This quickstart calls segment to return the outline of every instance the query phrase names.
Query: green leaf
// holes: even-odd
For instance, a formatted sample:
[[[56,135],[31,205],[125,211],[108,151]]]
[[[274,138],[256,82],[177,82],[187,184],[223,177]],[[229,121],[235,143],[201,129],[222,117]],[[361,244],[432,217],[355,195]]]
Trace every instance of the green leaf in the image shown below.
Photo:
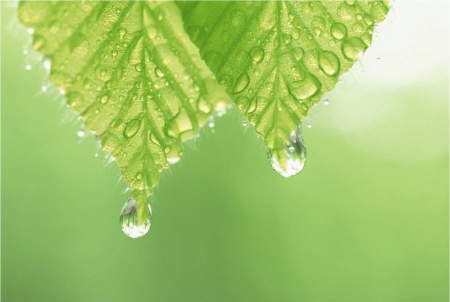
[[[303,168],[306,152],[299,125],[314,105],[319,102],[323,94],[333,89],[340,75],[348,71],[370,45],[375,23],[383,20],[388,12],[388,5],[381,1],[313,1],[177,2],[182,11],[185,28],[193,42],[199,47],[201,56],[214,73],[217,79],[250,122],[255,125],[256,131],[264,137],[272,165],[279,173],[286,177],[296,174]]]
[[[34,29],[33,45],[34,49],[51,59],[50,79],[59,87],[64,90],[70,109],[80,115],[88,128],[101,138],[102,148],[113,156],[122,171],[123,179],[132,191],[133,198],[126,203],[121,216],[123,230],[130,236],[135,237],[145,234],[150,226],[151,210],[149,206],[148,197],[159,181],[161,171],[179,160],[183,152],[182,141],[195,137],[199,128],[204,125],[213,110],[222,110],[228,98],[223,90],[211,77],[211,73],[199,56],[197,49],[183,30],[180,12],[175,4],[166,2],[136,1],[60,2],[21,2],[18,10],[19,18],[26,26]]]

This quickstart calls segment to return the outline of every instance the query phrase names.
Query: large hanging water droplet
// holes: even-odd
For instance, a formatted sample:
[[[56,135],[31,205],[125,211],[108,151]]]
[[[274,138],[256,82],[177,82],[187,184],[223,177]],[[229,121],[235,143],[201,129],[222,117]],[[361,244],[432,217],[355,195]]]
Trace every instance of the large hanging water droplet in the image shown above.
[[[273,152],[272,150],[268,149],[268,156],[271,164],[274,170],[284,177],[289,177],[298,174],[303,168],[305,164],[306,160],[306,147],[302,135],[302,129],[300,124],[297,131],[292,131],[286,146],[285,150],[281,150],[277,152]]]
[[[146,219],[140,219],[144,221],[139,221],[138,213],[137,208],[137,202],[132,196],[125,204],[121,211],[120,218],[120,222],[123,232],[128,236],[132,238],[137,238],[142,236],[146,234],[149,230],[151,226],[151,218],[152,214],[150,205],[148,205],[148,209],[146,215]]]

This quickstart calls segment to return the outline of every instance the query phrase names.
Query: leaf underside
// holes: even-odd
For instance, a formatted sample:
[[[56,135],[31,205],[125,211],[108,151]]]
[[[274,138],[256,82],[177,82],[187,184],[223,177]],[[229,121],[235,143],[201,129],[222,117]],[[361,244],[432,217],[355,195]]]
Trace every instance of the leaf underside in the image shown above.
[[[219,83],[223,86],[246,117],[255,127],[257,132],[263,136],[266,144],[281,166],[286,166],[288,162],[286,147],[289,137],[308,113],[320,100],[323,94],[333,90],[339,76],[348,71],[370,45],[375,23],[384,20],[389,7],[382,1],[243,1],[217,2],[188,2],[176,2],[182,12],[185,29],[194,43],[198,46],[202,57],[215,75]]]
[[[100,137],[102,148],[112,154],[122,171],[123,179],[131,190],[137,202],[138,221],[142,222],[146,219],[148,202],[147,197],[158,183],[161,171],[179,160],[183,152],[182,141],[195,137],[198,129],[205,123],[212,112],[223,108],[228,99],[223,89],[211,77],[211,73],[199,56],[198,51],[183,30],[180,12],[173,3],[141,2],[137,1],[73,2],[21,2],[18,10],[20,19],[26,26],[34,29],[33,45],[35,49],[51,60],[50,77],[53,83],[65,91],[67,102],[71,110],[82,116],[84,123],[92,132]]]
[[[388,6],[384,1],[270,1],[194,2],[118,1],[78,1],[20,2],[18,15],[24,25],[34,29],[33,47],[51,60],[50,77],[53,83],[64,91],[70,109],[81,116],[86,126],[101,139],[102,148],[111,154],[121,169],[123,178],[136,200],[137,223],[143,225],[148,216],[148,197],[159,181],[161,171],[179,160],[183,152],[182,142],[194,137],[213,112],[222,110],[230,100],[229,96],[264,139],[269,150],[283,171],[289,163],[289,155],[286,151],[288,139],[301,138],[301,133],[293,136],[293,132],[326,92],[333,90],[340,75],[348,71],[370,45],[375,24],[386,17]]]

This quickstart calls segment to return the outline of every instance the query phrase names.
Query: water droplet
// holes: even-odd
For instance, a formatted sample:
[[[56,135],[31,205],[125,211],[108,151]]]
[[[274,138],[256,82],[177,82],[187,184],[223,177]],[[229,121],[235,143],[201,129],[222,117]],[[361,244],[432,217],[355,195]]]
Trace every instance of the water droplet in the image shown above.
[[[81,129],[77,131],[77,136],[80,137],[80,138],[85,136],[85,132]]]
[[[32,28],[28,28],[27,31],[28,34],[30,35],[34,34],[35,30]]]
[[[164,77],[164,73],[158,68],[155,68],[155,74],[156,76],[161,78]]]
[[[336,39],[341,40],[347,36],[347,28],[344,24],[336,22],[332,24],[330,31],[331,35]]]
[[[104,104],[108,101],[109,97],[106,93],[105,95],[101,97],[100,101],[103,105]]]
[[[241,74],[236,81],[233,92],[235,94],[242,92],[249,84],[250,80],[248,74],[244,72],[244,73]]]
[[[164,144],[164,152],[166,156],[167,161],[172,164],[173,164],[179,161],[181,157],[180,155],[183,151],[181,143],[179,140],[173,137],[169,137],[165,139]]]
[[[304,53],[304,50],[302,48],[298,47],[293,49],[292,48],[292,52],[296,60],[301,60],[302,57]]]
[[[246,121],[244,120],[242,124],[244,126],[242,127],[247,127],[248,125],[248,121]]]
[[[141,123],[141,118],[139,117],[137,118],[136,118],[127,123],[123,133],[126,138],[130,138],[134,136],[138,131],[140,127]]]
[[[29,64],[28,63],[25,67],[25,69],[29,71],[30,70],[32,69],[32,66]]]
[[[211,104],[207,102],[204,98],[200,98],[197,105],[199,110],[207,114],[211,112],[211,108],[212,108]]]
[[[119,35],[119,39],[123,39],[125,36],[127,32],[127,29],[122,27],[120,29],[119,27],[118,33]]]
[[[46,93],[48,89],[47,85],[43,85],[41,88],[42,92],[45,93]]]
[[[135,67],[136,71],[141,72],[142,70],[142,65],[139,63],[135,65]]]
[[[259,63],[263,60],[264,56],[264,50],[260,47],[258,46],[251,48],[249,53],[251,58],[254,64],[255,63]]]
[[[137,203],[135,199],[132,196],[125,204],[121,211],[120,218],[120,224],[124,233],[128,236],[132,238],[137,238],[142,236],[146,234],[149,230],[151,226],[151,219],[152,213],[150,205],[148,205],[148,210],[144,209],[146,217],[143,221],[139,221]]]
[[[326,97],[324,100],[324,105],[329,105],[330,102],[329,101]]]
[[[59,91],[61,95],[65,95],[65,93],[66,93],[64,89],[61,88]]]
[[[333,52],[329,51],[321,51],[319,54],[319,66],[322,71],[327,75],[329,76],[333,76],[337,74],[339,70],[340,66],[340,63],[338,58]]]
[[[350,37],[344,39],[341,46],[341,50],[344,55],[344,57],[350,61],[356,61],[361,57],[363,53],[367,48],[367,46],[360,38],[356,37]]]
[[[246,19],[246,15],[245,14],[242,10],[238,9],[236,9],[231,12],[231,21],[233,26],[238,26],[244,23]]]
[[[380,61],[381,61],[381,58],[379,57],[375,60]]]
[[[286,178],[297,174],[302,170],[305,164],[306,160],[306,147],[302,135],[301,124],[296,131],[292,131],[289,138],[284,150],[274,151],[270,149],[268,151],[268,156],[271,164],[274,170]]]
[[[292,40],[292,36],[290,34],[284,33],[282,35],[282,39],[284,44],[289,44]]]
[[[159,33],[159,29],[154,25],[149,25],[148,27],[147,25],[147,30],[148,36],[152,39],[156,38],[157,37]]]
[[[43,58],[43,66],[47,72],[50,72],[51,68],[51,61],[49,57],[45,56]]]
[[[309,129],[313,127],[312,126],[309,122],[307,125],[307,129],[308,127]]]

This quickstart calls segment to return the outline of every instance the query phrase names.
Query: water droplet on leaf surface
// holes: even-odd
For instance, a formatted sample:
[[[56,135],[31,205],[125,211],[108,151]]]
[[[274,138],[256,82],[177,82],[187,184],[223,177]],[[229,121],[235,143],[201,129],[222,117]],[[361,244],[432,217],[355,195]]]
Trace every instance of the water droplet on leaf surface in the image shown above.
[[[136,200],[132,196],[125,204],[121,211],[120,218],[120,222],[123,232],[128,236],[132,238],[137,238],[142,236],[146,234],[149,230],[151,226],[151,209],[149,204],[148,209],[146,214],[147,218],[140,222],[138,217],[137,204]]]
[[[303,141],[301,125],[299,125],[297,131],[292,131],[289,138],[284,150],[276,150],[276,151],[269,149],[268,152],[268,156],[271,164],[274,170],[284,177],[288,178],[289,177],[298,174],[303,168],[305,164],[306,160],[306,147],[304,141]]]

